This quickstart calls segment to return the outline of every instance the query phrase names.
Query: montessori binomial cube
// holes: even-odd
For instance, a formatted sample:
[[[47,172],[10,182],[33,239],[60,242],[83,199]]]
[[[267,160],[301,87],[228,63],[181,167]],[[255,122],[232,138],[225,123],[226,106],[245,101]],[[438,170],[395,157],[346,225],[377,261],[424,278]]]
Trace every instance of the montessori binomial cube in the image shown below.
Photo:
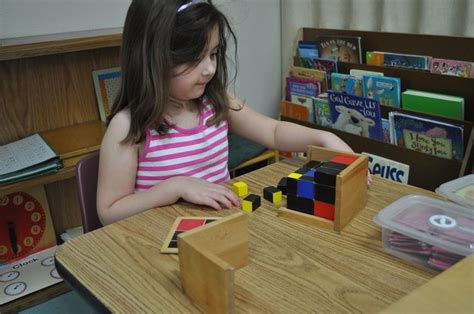
[[[261,204],[261,200],[260,196],[254,194],[250,194],[242,200],[242,210],[246,212],[250,213],[256,210]]]
[[[282,199],[282,191],[272,186],[270,186],[265,188],[264,188],[263,192],[264,198],[265,199],[275,204],[276,203],[280,203]]]
[[[236,194],[240,197],[242,197],[248,194],[248,186],[245,182],[241,181],[240,181],[233,183],[233,189]]]

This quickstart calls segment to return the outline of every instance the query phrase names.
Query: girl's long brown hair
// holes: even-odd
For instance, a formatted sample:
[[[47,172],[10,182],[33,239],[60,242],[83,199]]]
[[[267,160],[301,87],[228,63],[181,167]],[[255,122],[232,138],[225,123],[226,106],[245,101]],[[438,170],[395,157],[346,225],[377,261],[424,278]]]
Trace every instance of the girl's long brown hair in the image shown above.
[[[185,64],[191,67],[199,63],[209,43],[210,35],[213,29],[217,24],[219,31],[219,48],[217,56],[217,68],[214,77],[206,86],[205,94],[214,106],[216,114],[208,123],[213,124],[220,123],[227,118],[229,107],[229,102],[226,91],[228,84],[228,71],[226,61],[227,39],[231,38],[235,44],[234,58],[237,50],[237,40],[226,17],[211,2],[195,4],[177,13],[178,7],[187,2],[182,0],[133,0],[128,10],[123,33],[121,52],[121,86],[107,121],[107,125],[117,113],[125,109],[130,110],[131,120],[129,132],[123,141],[125,143],[138,143],[144,140],[147,129],[155,129],[162,134],[166,133],[171,126],[164,120],[164,114],[169,104],[169,83],[173,68],[179,65]],[[202,101],[198,100],[196,104],[201,105]]]

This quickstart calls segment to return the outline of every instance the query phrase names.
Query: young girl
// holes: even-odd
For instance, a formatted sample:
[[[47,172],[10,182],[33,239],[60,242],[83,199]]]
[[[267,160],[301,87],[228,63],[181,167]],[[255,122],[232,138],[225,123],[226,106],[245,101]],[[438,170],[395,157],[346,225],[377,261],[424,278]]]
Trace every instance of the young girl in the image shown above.
[[[231,38],[237,46],[235,36],[225,16],[208,0],[133,0],[129,9],[124,27],[121,57],[122,84],[108,121],[108,128],[101,145],[97,202],[98,214],[103,224],[111,223],[151,208],[172,204],[181,198],[189,202],[217,209],[240,206],[240,200],[233,192],[218,183],[229,180],[227,134],[230,131],[269,148],[285,151],[305,151],[308,144],[348,151],[353,151],[341,139],[330,133],[272,119],[258,113],[247,104],[226,91],[228,80],[226,61],[227,40]]]

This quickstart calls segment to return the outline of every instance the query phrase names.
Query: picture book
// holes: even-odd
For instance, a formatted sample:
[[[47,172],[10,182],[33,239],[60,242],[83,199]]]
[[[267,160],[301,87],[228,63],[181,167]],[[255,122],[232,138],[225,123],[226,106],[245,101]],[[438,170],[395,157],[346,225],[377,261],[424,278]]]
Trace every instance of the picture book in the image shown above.
[[[380,106],[377,100],[328,91],[328,98],[333,126],[333,128],[354,134],[382,141],[383,139]]]
[[[394,112],[390,112],[389,116],[391,128],[391,132],[392,144],[402,146],[417,151],[442,158],[451,159],[462,160],[464,155],[463,146],[463,127],[460,125],[451,124],[402,113]]]
[[[350,69],[350,71],[349,73],[351,76],[362,77],[365,75],[380,76],[384,76],[384,73],[382,72],[372,71],[356,69]]]
[[[471,77],[471,71],[473,66],[472,62],[454,60],[437,58],[433,58],[431,62],[431,72],[439,74],[455,76],[462,77],[466,78]]]
[[[383,142],[388,143],[392,143],[390,135],[390,123],[389,119],[382,118],[382,128],[383,138]]]
[[[430,67],[431,57],[429,56],[395,53],[375,51],[366,51],[366,60],[367,64],[372,65],[383,66],[381,65],[388,66],[406,68],[414,69],[430,71]]]
[[[309,113],[309,109],[306,107],[302,105],[296,104],[289,101],[281,101],[281,115],[289,117],[295,119],[303,121],[309,121],[310,118]]]
[[[450,95],[408,89],[402,93],[402,106],[404,109],[440,116],[458,120],[464,120],[464,98]]]
[[[363,152],[362,154],[368,156],[368,165],[369,171],[372,175],[377,176],[397,182],[408,184],[409,172],[410,166],[406,164],[386,158],[381,157],[376,155]]]
[[[332,73],[336,73],[338,72],[337,63],[336,61],[327,59],[317,58],[305,58],[299,57],[299,65],[303,67],[308,68],[314,69],[326,72],[326,78],[330,78]],[[330,80],[328,80],[328,87],[330,90]]]
[[[361,97],[363,96],[362,79],[361,77],[353,76],[347,74],[337,73],[331,73],[331,90],[334,92],[338,92],[346,94],[353,95]]]
[[[317,124],[324,127],[328,127],[332,128],[332,124],[331,113],[329,106],[327,95],[327,93],[323,93],[318,96],[319,97],[313,98],[313,111],[315,116],[314,121]]]
[[[400,99],[400,93],[401,85],[400,78],[380,76],[371,76],[367,75],[363,77],[363,97],[370,98],[378,100],[381,105],[389,106],[394,107],[400,107],[401,104]]]
[[[305,120],[314,124],[315,118],[313,107],[313,97],[301,95],[293,94],[292,93],[290,102],[297,105],[304,106],[308,111],[307,116],[307,120]]]
[[[355,36],[347,36],[330,35],[326,36],[318,36],[316,39],[316,43],[319,53],[319,58],[329,58],[344,62],[355,63],[362,63],[361,44],[361,37]]]
[[[299,41],[298,44],[298,54],[300,57],[307,58],[317,58],[319,57],[319,53],[315,42],[307,41]]]
[[[325,71],[318,70],[316,69],[311,69],[298,66],[290,66],[289,70],[290,74],[289,76],[291,77],[295,77],[311,79],[321,82],[321,91],[326,91],[327,89],[327,75]]]
[[[320,94],[321,88],[321,82],[313,79],[293,77],[286,77],[286,100],[291,100],[292,96],[293,95],[306,96],[311,97],[315,97]]]

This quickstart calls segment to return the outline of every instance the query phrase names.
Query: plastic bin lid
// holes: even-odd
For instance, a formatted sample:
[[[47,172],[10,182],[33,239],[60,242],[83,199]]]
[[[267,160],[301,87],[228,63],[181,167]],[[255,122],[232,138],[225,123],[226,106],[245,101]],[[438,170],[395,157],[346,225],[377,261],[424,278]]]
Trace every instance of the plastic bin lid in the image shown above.
[[[437,193],[446,197],[452,201],[457,203],[463,206],[474,209],[474,173],[448,182],[447,182],[439,186],[436,190]]]
[[[465,256],[469,255],[474,253],[474,211],[451,202],[443,201],[420,195],[409,195],[403,197],[384,208],[378,213],[374,219],[375,222],[385,228],[392,230],[435,246],[438,246],[450,252]]]

